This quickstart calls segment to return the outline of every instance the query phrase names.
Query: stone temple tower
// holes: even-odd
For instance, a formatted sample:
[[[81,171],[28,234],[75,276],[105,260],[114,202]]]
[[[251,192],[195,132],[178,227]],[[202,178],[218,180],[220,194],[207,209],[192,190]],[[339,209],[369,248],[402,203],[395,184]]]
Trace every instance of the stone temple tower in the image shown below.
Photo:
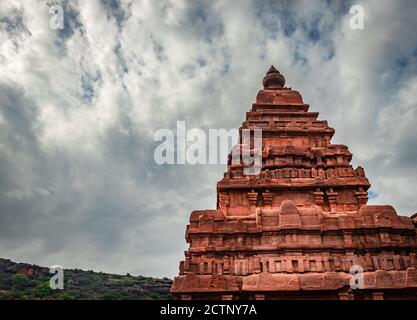
[[[180,263],[180,274],[175,278],[171,291],[177,299],[391,299],[397,298],[417,299],[417,237],[416,233],[417,217],[399,216],[392,206],[367,205],[370,184],[362,167],[354,168],[350,163],[352,156],[347,146],[331,144],[334,131],[325,120],[318,120],[318,112],[309,112],[309,107],[298,92],[286,87],[284,76],[272,66],[263,79],[263,88],[259,92],[240,129],[262,129],[262,165],[260,173],[256,176],[243,174],[246,164],[229,161],[227,171],[217,185],[217,210],[192,211],[186,231],[186,238],[189,248],[185,253],[185,260]],[[242,141],[240,147],[251,148],[252,143],[244,146]]]

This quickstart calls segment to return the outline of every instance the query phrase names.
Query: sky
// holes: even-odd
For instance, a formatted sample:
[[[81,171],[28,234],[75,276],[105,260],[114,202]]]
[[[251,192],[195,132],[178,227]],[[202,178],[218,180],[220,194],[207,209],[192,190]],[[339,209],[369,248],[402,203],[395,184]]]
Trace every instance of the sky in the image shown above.
[[[156,165],[154,133],[161,128],[176,130],[176,121],[185,121],[187,128],[239,128],[261,87],[261,80],[272,63],[287,79],[286,84],[301,93],[305,102],[336,130],[332,143],[347,144],[353,155],[353,166],[363,166],[371,183],[370,204],[391,204],[401,216],[417,213],[417,3],[413,0],[326,1],[314,0],[286,1],[222,1],[140,0],[36,1],[0,1],[0,257],[47,266],[53,265],[116,273],[174,277],[187,246],[183,235],[191,211],[216,207],[216,184],[226,169],[225,165]],[[360,5],[364,10],[364,30],[354,30],[349,27],[351,5]],[[52,28],[50,6],[61,4],[64,14],[64,29]]]

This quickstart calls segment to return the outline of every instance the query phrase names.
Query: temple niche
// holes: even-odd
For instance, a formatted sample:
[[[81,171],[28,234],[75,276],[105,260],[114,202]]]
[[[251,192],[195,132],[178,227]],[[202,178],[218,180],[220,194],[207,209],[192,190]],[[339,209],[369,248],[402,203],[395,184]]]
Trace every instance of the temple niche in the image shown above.
[[[240,129],[262,129],[262,170],[257,176],[245,176],[242,171],[246,164],[229,162],[227,171],[217,185],[217,210],[192,211],[186,231],[186,238],[189,248],[185,253],[185,259],[180,264],[180,274],[175,278],[171,291],[177,299],[390,299],[417,299],[417,237],[416,233],[417,215],[411,217],[399,216],[392,206],[367,205],[370,184],[362,167],[354,168],[350,164],[352,156],[347,146],[330,143],[334,132],[325,120],[318,120],[318,112],[309,112],[309,108],[297,91],[285,87],[285,78],[272,66],[263,80],[264,87],[258,94]],[[350,284],[352,277],[351,270],[359,266],[363,272],[363,285],[355,290]]]

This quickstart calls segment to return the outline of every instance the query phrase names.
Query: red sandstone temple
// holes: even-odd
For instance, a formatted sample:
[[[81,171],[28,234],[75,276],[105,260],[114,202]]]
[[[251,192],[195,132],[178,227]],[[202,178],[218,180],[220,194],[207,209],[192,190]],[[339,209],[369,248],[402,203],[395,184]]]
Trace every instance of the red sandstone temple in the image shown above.
[[[175,278],[171,291],[176,299],[221,299],[225,300],[274,299],[417,299],[417,237],[416,233],[417,215],[411,217],[399,216],[392,206],[367,205],[369,184],[362,167],[354,168],[350,165],[352,155],[346,146],[330,143],[335,130],[328,126],[327,121],[317,120],[318,112],[308,112],[309,108],[297,91],[285,87],[285,78],[272,66],[263,80],[264,89],[260,91],[241,129],[262,129],[262,170],[258,176],[245,176],[242,171],[246,164],[229,161],[228,170],[217,186],[217,210],[192,211],[186,231],[186,238],[189,248],[185,253],[185,260],[180,263],[180,274]],[[353,265],[362,268],[362,286],[358,288],[351,286]],[[239,147],[251,147],[244,144],[241,139]]]

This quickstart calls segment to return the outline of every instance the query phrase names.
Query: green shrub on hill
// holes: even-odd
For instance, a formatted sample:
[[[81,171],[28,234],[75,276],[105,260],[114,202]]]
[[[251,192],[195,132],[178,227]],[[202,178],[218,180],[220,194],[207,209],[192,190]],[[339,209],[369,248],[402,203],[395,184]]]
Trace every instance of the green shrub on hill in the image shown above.
[[[32,299],[75,300],[79,299],[86,300],[107,300],[172,299],[169,291],[172,281],[166,278],[162,279],[140,276],[107,274],[102,272],[84,271],[77,269],[72,270],[70,269],[64,270],[64,290],[52,290],[49,283],[51,275],[48,269],[26,264],[19,264],[0,258],[0,300],[23,300]]]

